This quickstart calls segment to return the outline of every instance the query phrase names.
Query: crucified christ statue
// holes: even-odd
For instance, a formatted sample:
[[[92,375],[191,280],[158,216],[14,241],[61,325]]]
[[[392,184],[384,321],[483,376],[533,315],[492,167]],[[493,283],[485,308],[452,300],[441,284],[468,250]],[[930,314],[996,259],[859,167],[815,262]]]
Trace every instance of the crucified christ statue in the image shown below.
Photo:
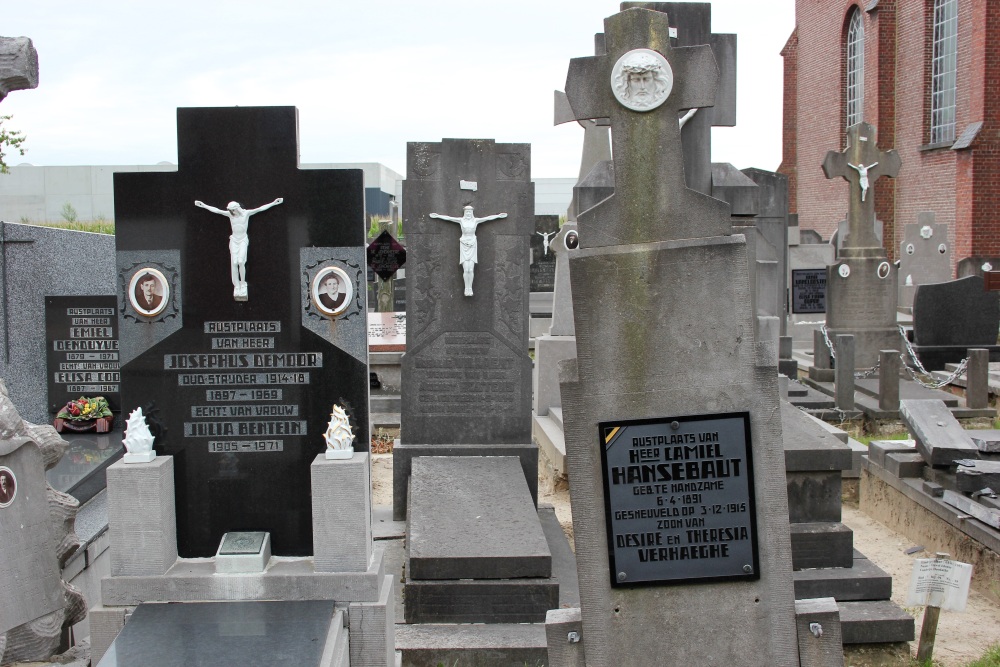
[[[459,264],[463,267],[463,275],[465,287],[464,296],[473,296],[472,286],[474,266],[478,261],[478,249],[476,235],[476,231],[479,224],[489,221],[508,217],[506,212],[480,218],[474,217],[473,206],[464,206],[464,215],[460,218],[443,215],[430,212],[429,217],[458,223],[461,228]]]
[[[230,220],[232,232],[230,236],[229,247],[231,258],[231,272],[234,289],[234,298],[238,301],[246,301],[248,297],[248,289],[245,275],[248,245],[249,241],[248,232],[249,219],[251,215],[268,209],[283,202],[283,198],[278,198],[273,201],[254,209],[246,210],[237,202],[233,201],[229,203],[225,211],[205,204],[200,201],[194,201],[195,205],[217,214],[225,216]]]
[[[550,242],[550,237],[556,234],[558,232],[551,232],[547,233],[539,232],[535,233],[543,237],[543,241],[544,255],[548,255]]]
[[[861,189],[861,201],[864,202],[866,198],[866,194],[869,187],[869,183],[868,170],[878,165],[877,161],[866,167],[863,163],[857,166],[847,162],[848,166],[856,170],[859,174],[859,182]]]

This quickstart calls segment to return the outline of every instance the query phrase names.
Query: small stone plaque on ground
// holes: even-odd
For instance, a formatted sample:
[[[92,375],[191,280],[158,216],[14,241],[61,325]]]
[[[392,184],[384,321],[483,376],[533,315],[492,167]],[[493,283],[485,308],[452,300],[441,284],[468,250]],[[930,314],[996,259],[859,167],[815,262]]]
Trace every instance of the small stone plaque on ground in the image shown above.
[[[800,269],[791,271],[792,278],[791,291],[791,306],[793,314],[826,313],[826,268],[820,269]]]
[[[599,423],[604,481],[611,586],[709,582],[738,579],[759,579],[759,572],[749,413],[720,414]]]
[[[263,545],[266,534],[265,532],[230,532],[224,536],[220,550],[220,555],[234,555],[255,554],[259,553]]]

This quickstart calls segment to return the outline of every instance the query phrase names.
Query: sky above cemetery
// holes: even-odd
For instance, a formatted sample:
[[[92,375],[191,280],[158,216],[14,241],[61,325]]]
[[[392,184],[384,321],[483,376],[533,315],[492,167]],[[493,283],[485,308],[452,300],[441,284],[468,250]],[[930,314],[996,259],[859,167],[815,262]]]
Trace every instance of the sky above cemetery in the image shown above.
[[[27,134],[26,156],[8,156],[8,164],[60,165],[176,163],[176,107],[292,105],[299,109],[300,160],[304,163],[380,162],[405,175],[406,141],[438,141],[443,138],[492,138],[498,141],[532,143],[532,177],[577,177],[584,131],[575,122],[553,127],[553,90],[564,90],[569,58],[593,55],[593,34],[603,30],[603,19],[617,11],[619,4],[605,0],[506,0],[486,4],[472,0],[376,1],[363,3],[299,0],[270,3],[227,0],[148,2],[132,0],[40,0],[5,3],[1,35],[31,37],[40,57],[39,88],[11,93],[0,105],[0,114],[14,116],[6,125]],[[714,0],[713,32],[738,34],[738,127],[713,129],[713,161],[775,170],[781,159],[782,61],[779,53],[794,27],[794,0],[770,0],[764,4],[738,0]]]

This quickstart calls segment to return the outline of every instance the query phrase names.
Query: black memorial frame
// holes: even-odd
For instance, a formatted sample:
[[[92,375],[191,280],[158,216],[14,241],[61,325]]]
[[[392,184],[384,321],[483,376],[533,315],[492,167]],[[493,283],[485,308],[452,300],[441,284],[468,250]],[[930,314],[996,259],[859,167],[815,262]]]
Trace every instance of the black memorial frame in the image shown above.
[[[601,454],[602,480],[604,495],[606,534],[608,541],[609,577],[612,588],[634,588],[655,585],[681,585],[730,581],[754,581],[760,578],[757,520],[750,416],[748,412],[733,412],[710,414],[598,422],[598,446]],[[752,557],[752,570],[744,574],[724,575],[705,577],[670,578],[657,580],[621,581],[617,577],[619,569],[615,551],[615,527],[609,481],[609,468],[604,436],[608,429],[656,424],[702,422],[741,418],[744,436],[743,451],[746,469],[747,491],[747,509]]]

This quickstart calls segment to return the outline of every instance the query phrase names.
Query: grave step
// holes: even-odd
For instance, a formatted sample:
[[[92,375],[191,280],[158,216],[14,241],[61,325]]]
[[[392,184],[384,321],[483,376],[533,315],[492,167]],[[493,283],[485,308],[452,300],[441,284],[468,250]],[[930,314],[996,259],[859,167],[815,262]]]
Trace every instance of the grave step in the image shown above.
[[[401,398],[400,394],[387,394],[372,392],[370,395],[370,412],[375,413],[387,413],[400,412],[401,408]]]
[[[404,606],[405,623],[543,623],[548,610],[559,607],[559,584],[557,578],[483,579],[441,580],[417,580],[407,577],[405,585]]]
[[[915,622],[913,618],[894,603],[888,600],[880,601],[858,601],[838,602],[840,614],[843,645],[854,644],[887,643],[912,641],[915,637]]]
[[[556,424],[560,431],[564,431],[563,412],[561,407],[549,407],[549,416]]]
[[[855,558],[851,568],[834,568],[806,569],[793,572],[795,599],[808,599],[826,597],[834,597],[837,601],[885,600],[890,598],[892,589],[892,577],[866,558]]]
[[[486,667],[516,665],[533,665],[548,664],[547,646],[544,623],[531,624],[472,624],[396,625],[395,630],[396,649],[401,656],[401,667],[436,667],[440,665],[473,665]]]
[[[853,563],[853,531],[842,523],[826,522],[811,522],[807,523],[790,523],[793,570],[820,568],[851,567]]]

